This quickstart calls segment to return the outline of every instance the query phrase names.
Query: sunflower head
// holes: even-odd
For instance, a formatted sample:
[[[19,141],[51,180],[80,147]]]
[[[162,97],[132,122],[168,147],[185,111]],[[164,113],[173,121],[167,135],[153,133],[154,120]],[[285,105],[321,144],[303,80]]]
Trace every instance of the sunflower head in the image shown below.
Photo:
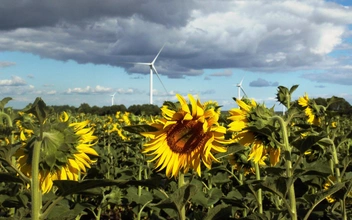
[[[162,118],[157,118],[152,125],[156,131],[141,133],[146,137],[150,138],[150,141],[144,145],[142,152],[153,157],[150,161],[156,161],[156,166],[159,171],[165,168],[167,177],[177,177],[179,172],[187,173],[189,169],[195,170],[199,176],[201,173],[201,161],[207,168],[211,168],[212,161],[219,162],[212,153],[225,152],[227,149],[222,145],[231,143],[225,140],[226,128],[218,124],[219,114],[212,102],[211,104],[202,104],[199,99],[197,101],[192,95],[188,95],[190,104],[181,95],[177,94],[178,103],[165,102],[161,109],[162,113]]]
[[[319,126],[322,124],[322,119],[325,117],[326,113],[326,107],[322,105],[318,105],[314,100],[309,99],[308,95],[306,93],[304,96],[299,98],[298,101],[299,106],[304,110],[305,114],[307,117],[307,122],[314,125]]]
[[[69,120],[69,115],[64,111],[59,115],[59,119],[61,122],[65,122]]]
[[[50,191],[53,185],[53,180],[79,180],[80,174],[86,172],[86,168],[90,168],[90,166],[94,161],[93,157],[97,157],[99,155],[92,147],[97,139],[97,137],[93,135],[94,130],[87,126],[90,121],[86,121],[77,123],[62,122],[60,119],[57,121],[43,124],[43,131],[40,142],[38,139],[39,135],[39,131],[35,131],[31,138],[27,140],[25,145],[16,152],[17,160],[17,165],[22,172],[29,177],[31,177],[32,152],[34,144],[40,144],[39,178],[42,191],[46,193]]]
[[[270,144],[270,140],[269,138],[271,135],[270,128],[268,131],[267,127],[273,127],[271,118],[274,114],[274,110],[266,108],[264,104],[259,105],[253,100],[240,100],[236,99],[236,103],[238,104],[239,108],[234,108],[229,111],[230,115],[228,119],[232,121],[229,125],[229,129],[228,130],[233,132],[233,140],[237,142],[246,147],[250,147],[251,151],[248,157],[248,160],[252,160],[256,163],[260,163],[265,158],[269,151],[269,147],[273,148],[274,144]],[[271,164],[275,165],[278,161],[279,156],[277,154],[269,153],[270,156],[275,157],[270,159]],[[276,153],[281,151],[277,150]]]
[[[255,169],[253,167],[251,162],[247,160],[248,156],[243,152],[239,152],[229,156],[229,162],[232,166],[234,170],[236,170],[246,176],[246,175],[253,174],[255,173]]]

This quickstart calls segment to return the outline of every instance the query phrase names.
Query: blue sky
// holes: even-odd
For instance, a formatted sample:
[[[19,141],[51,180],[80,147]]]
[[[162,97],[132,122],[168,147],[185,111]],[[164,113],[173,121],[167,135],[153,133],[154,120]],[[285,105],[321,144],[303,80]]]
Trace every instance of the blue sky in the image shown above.
[[[104,1],[104,4],[95,0],[71,2],[64,0],[59,3],[42,2],[40,6],[34,1],[23,1],[18,5],[9,0],[5,0],[0,12],[0,34],[0,98],[9,97],[14,98],[6,105],[21,109],[40,96],[48,105],[69,105],[78,106],[83,103],[100,106],[110,106],[112,101],[111,95],[115,93],[114,103],[126,106],[149,103],[149,67],[131,64],[127,62],[151,62],[161,48],[165,44],[155,64],[161,79],[167,90],[166,92],[154,73],[154,81],[153,103],[160,106],[167,100],[175,101],[176,92],[185,96],[189,94],[197,95],[202,102],[210,100],[217,101],[225,111],[236,106],[232,98],[238,95],[236,84],[243,80],[242,86],[248,96],[270,107],[276,104],[276,109],[281,109],[275,99],[278,85],[289,87],[298,83],[299,87],[294,94],[294,100],[306,92],[311,98],[338,96],[352,103],[352,66],[351,62],[352,16],[351,1],[332,1],[309,0],[303,1],[232,1],[213,2],[190,1],[186,3],[177,1],[162,2],[158,1]],[[17,17],[14,11],[22,15]]]

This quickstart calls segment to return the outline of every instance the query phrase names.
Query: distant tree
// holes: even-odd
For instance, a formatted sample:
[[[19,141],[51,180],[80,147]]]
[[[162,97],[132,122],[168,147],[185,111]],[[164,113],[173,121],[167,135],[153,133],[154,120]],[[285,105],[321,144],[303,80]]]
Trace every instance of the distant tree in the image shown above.
[[[161,113],[160,107],[159,107],[156,105],[149,104],[145,104],[141,106],[141,115],[157,115]]]
[[[129,110],[127,111],[136,115],[140,115],[141,111],[141,106],[139,105],[132,105],[130,106],[129,106],[127,110]]]
[[[77,112],[81,113],[85,113],[86,114],[91,113],[91,109],[90,105],[86,103],[82,103],[78,108]]]
[[[334,102],[331,104],[330,104],[328,108],[329,110],[338,111],[344,112],[350,110],[351,108],[351,107],[350,103],[345,100],[344,98],[338,97],[333,96],[333,97],[327,100],[330,101],[332,99],[334,99]]]
[[[118,111],[122,112],[126,112],[127,110],[126,106],[122,104],[118,105],[115,105],[111,106],[111,110],[114,114]]]
[[[331,103],[330,104],[327,109],[331,111],[335,111],[337,112],[344,113],[351,112],[351,107],[350,103],[345,100],[346,99],[339,97],[333,96],[330,98],[325,99],[320,97],[313,100],[319,105],[327,106],[328,103]]]
[[[157,115],[161,113],[160,107],[156,106],[158,105],[146,104],[142,104],[144,105],[133,105],[129,106],[127,110],[132,113],[136,115]]]
[[[101,110],[101,108],[95,105],[92,107],[91,108],[91,112],[89,113],[94,114],[99,115],[99,114]]]

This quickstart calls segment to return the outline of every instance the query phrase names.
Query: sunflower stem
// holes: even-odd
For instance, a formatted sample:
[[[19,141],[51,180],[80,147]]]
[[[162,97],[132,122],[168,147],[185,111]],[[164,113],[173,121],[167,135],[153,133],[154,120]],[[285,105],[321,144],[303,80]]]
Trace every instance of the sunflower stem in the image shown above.
[[[185,173],[179,172],[178,185],[179,190],[181,187],[185,185],[184,174]],[[186,220],[185,208],[185,204],[184,204],[181,209],[179,215],[180,213],[180,220]]]
[[[244,172],[242,171],[240,171],[239,173],[239,177],[238,181],[239,179],[239,184],[242,185],[243,185]],[[244,208],[242,213],[244,218],[245,217],[247,216],[247,208]]]
[[[257,192],[257,196],[258,200],[257,198],[259,210],[260,215],[261,214],[263,214],[263,210],[262,197],[262,190],[260,187]],[[261,180],[260,173],[259,163],[254,163],[255,166],[255,170],[256,180]]]
[[[278,116],[274,116],[273,115],[272,120],[277,121],[280,125],[281,130],[282,134],[284,150],[285,151],[284,155],[285,155],[286,174],[288,179],[291,179],[293,174],[292,164],[291,151],[291,150],[288,137],[287,123],[284,121],[282,117]],[[297,220],[297,213],[296,202],[294,185],[294,181],[292,181],[292,182],[289,186],[288,193],[290,204],[290,211],[291,219],[293,220]]]
[[[41,219],[41,209],[42,193],[39,187],[39,167],[40,153],[40,149],[42,142],[41,140],[36,140],[34,144],[33,151],[32,165],[31,172],[32,172],[31,179],[31,191],[32,205],[31,212],[32,210],[32,214],[31,216],[33,220],[37,220]]]
[[[338,168],[339,162],[338,158],[337,153],[336,147],[333,141],[329,138],[324,138],[320,140],[322,141],[326,141],[330,142],[330,143],[332,147],[333,164],[334,169],[335,171],[334,175],[335,175],[338,182],[342,182],[341,181],[340,169]]]

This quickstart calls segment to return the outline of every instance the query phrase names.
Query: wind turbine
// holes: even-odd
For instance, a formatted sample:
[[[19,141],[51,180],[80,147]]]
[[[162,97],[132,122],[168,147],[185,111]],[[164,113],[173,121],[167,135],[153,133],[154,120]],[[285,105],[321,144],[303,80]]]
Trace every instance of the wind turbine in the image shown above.
[[[157,71],[154,65],[155,62],[165,45],[165,43],[159,51],[155,58],[154,58],[152,62],[148,63],[138,62],[134,62],[133,64],[141,65],[145,65],[149,66],[150,70],[150,104],[153,104],[153,72],[155,72],[159,80],[164,88],[166,92],[167,93],[168,93],[164,85],[161,80]]]
[[[241,91],[242,89],[242,91],[246,97],[247,97],[247,96],[242,86],[242,84],[244,77],[243,77],[241,81],[239,81],[241,82],[236,85],[238,88],[238,98],[240,101],[241,98],[241,94],[240,96]]]
[[[112,98],[111,102],[112,100],[112,104],[111,104],[113,107],[114,103],[114,97],[116,93],[116,92],[112,95],[110,95]]]

